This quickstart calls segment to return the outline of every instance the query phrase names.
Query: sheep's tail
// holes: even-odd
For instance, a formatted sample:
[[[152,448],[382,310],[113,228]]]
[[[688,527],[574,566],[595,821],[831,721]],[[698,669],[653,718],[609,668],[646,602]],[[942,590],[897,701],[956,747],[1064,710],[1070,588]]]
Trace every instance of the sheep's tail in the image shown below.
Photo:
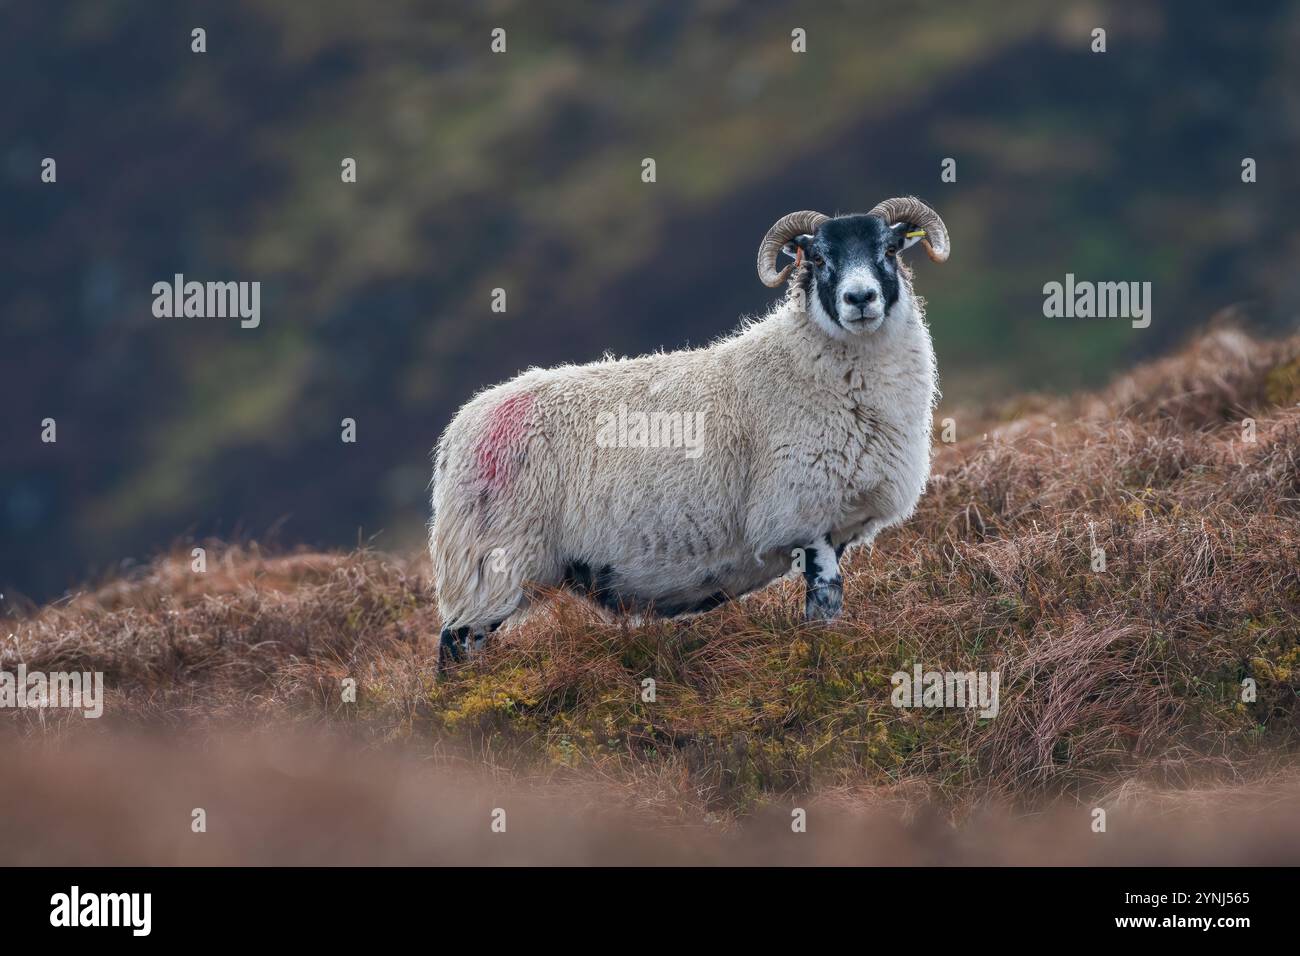
[[[444,627],[482,629],[506,618],[519,606],[520,584],[502,571],[508,551],[504,545],[487,547],[476,530],[475,510],[464,501],[438,500],[435,490],[435,515],[431,526],[430,547],[438,606]]]
[[[523,606],[528,583],[554,584],[554,567],[541,532],[547,525],[543,510],[556,492],[544,475],[550,458],[530,426],[531,397],[525,393],[502,400],[483,416],[475,416],[462,428],[450,428],[438,447],[435,462],[430,548],[439,609],[445,627],[468,627],[476,631],[499,624]]]

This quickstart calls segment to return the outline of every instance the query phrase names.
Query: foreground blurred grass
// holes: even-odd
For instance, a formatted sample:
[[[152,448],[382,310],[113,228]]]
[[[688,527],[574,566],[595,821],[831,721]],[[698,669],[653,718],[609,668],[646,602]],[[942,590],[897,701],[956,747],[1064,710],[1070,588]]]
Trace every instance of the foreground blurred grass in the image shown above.
[[[1095,393],[1067,399],[1030,396],[957,418],[959,443],[940,447],[932,482],[915,518],[848,564],[844,619],[822,628],[801,623],[799,591],[791,581],[693,620],[636,624],[607,619],[570,595],[543,601],[528,620],[498,636],[483,657],[436,679],[437,622],[424,561],[374,553],[265,555],[254,545],[209,544],[208,572],[192,573],[188,547],[132,574],[8,621],[0,666],[33,670],[103,670],[110,690],[102,722],[8,710],[3,716],[36,737],[120,725],[202,726],[235,718],[266,726],[336,724],[375,742],[403,741],[438,761],[540,781],[602,781],[663,816],[740,815],[791,793],[871,794],[873,800],[937,802],[959,813],[990,800],[1032,807],[1057,798],[1096,800],[1137,786],[1162,788],[1260,780],[1297,764],[1300,697],[1300,338],[1266,343],[1223,328]],[[891,673],[926,669],[1001,671],[1001,713],[989,721],[960,710],[898,710],[889,705]],[[1090,569],[1093,544],[1106,551],[1105,573]],[[1258,700],[1242,703],[1244,679],[1257,681]],[[346,678],[358,682],[356,704],[341,700]],[[1245,417],[1256,419],[1257,442],[1242,441]],[[654,703],[641,700],[646,677],[657,683]]]

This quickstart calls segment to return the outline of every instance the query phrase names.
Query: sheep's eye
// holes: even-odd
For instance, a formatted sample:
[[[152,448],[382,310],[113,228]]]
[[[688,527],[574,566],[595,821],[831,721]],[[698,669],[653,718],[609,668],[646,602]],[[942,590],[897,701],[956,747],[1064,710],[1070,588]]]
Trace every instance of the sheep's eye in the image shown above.
[[[824,258],[819,255],[815,254],[811,257],[813,263],[818,267],[824,266],[825,262]]]
[[[895,257],[897,249],[891,247],[886,250],[886,256],[891,258]]]

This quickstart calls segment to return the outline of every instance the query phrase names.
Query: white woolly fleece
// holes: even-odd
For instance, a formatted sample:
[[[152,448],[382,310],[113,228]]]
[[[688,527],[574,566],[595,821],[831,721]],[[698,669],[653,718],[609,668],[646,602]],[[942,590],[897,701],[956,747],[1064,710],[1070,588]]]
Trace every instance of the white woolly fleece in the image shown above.
[[[439,606],[445,626],[483,630],[522,608],[529,585],[556,586],[574,577],[601,591],[601,603],[643,612],[685,613],[761,587],[792,570],[791,551],[828,534],[833,546],[869,544],[878,532],[909,517],[925,487],[930,467],[932,411],[938,396],[934,355],[922,305],[904,280],[898,301],[874,334],[831,336],[788,296],[766,315],[707,348],[527,371],[510,381],[479,393],[460,410],[436,446],[430,541]],[[628,412],[702,414],[699,447],[603,447],[597,436],[621,407]]]

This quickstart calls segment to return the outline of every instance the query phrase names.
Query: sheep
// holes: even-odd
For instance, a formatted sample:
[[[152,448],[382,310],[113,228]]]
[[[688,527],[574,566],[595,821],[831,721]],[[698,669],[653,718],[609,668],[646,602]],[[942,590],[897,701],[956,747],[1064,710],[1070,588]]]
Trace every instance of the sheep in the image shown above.
[[[925,488],[930,468],[932,415],[938,396],[935,360],[921,300],[913,294],[911,272],[898,253],[920,241],[934,262],[948,259],[948,231],[933,209],[911,197],[886,200],[867,213],[830,217],[810,211],[791,213],[774,223],[759,247],[758,273],[769,288],[788,280],[787,294],[760,319],[744,319],[738,331],[703,348],[528,371],[479,393],[462,407],[435,446],[430,546],[441,621],[439,668],[482,646],[488,634],[522,609],[538,588],[570,588],[611,612],[669,617],[701,613],[802,569],[805,580],[805,620],[822,621],[838,617],[844,600],[840,564],[847,548],[869,545],[882,530],[909,518]],[[795,260],[778,271],[775,259],[782,252]]]

